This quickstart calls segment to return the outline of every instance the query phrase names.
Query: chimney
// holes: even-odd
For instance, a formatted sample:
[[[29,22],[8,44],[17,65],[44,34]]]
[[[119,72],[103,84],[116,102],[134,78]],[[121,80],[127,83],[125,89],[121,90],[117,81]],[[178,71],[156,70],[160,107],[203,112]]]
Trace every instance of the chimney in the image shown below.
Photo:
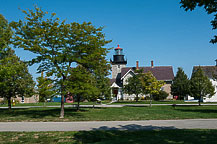
[[[216,67],[217,65],[217,59],[215,60],[216,62]]]
[[[139,61],[136,61],[136,70],[140,69],[139,68]]]
[[[151,62],[151,68],[153,68],[154,67],[153,60]]]

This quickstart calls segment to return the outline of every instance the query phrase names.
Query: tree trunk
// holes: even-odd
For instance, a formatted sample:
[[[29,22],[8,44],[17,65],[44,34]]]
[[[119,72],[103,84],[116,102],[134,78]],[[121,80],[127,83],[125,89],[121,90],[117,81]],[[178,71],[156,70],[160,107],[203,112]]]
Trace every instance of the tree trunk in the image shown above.
[[[11,97],[6,99],[8,100],[8,110],[11,110]]]
[[[64,83],[66,78],[65,77],[64,75],[63,78],[63,83],[61,85],[61,105],[60,118],[64,118],[64,104],[65,92],[65,88]]]
[[[80,96],[77,96],[77,103],[78,101],[77,107],[77,111],[79,111],[80,105]]]
[[[150,95],[150,107],[152,107],[152,95]]]
[[[95,107],[95,102],[93,102],[93,110]]]
[[[64,118],[64,94],[62,94],[61,97],[61,107],[60,118]]]
[[[200,95],[199,102],[199,106],[201,106],[201,97]]]
[[[44,101],[43,105],[45,108],[45,102],[46,102],[44,97]]]
[[[138,102],[138,93],[136,96],[136,102]]]

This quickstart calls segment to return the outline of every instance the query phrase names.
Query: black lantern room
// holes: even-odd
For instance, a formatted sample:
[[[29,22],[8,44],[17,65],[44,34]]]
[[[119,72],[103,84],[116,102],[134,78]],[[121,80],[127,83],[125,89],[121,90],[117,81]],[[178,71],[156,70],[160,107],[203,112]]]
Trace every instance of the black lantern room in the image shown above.
[[[124,58],[123,51],[123,49],[119,47],[119,44],[117,48],[115,48],[115,55],[113,55],[113,61],[111,61],[113,65],[114,64],[127,64],[127,62]]]

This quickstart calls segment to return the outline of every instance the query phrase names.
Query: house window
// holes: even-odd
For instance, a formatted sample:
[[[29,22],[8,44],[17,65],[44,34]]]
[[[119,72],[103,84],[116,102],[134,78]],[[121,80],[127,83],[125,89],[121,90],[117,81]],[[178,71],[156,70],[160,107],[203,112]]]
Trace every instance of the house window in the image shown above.
[[[120,68],[120,65],[118,65],[118,68]]]

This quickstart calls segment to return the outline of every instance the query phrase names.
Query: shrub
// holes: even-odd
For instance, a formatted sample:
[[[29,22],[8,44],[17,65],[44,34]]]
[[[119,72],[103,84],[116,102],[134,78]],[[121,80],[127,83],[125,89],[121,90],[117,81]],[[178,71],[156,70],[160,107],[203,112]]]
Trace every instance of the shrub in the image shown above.
[[[159,100],[163,100],[167,98],[169,94],[168,93],[164,91],[160,91],[159,94],[157,94],[153,95],[153,99],[157,101]]]
[[[145,96],[145,100],[150,100],[150,96]]]

